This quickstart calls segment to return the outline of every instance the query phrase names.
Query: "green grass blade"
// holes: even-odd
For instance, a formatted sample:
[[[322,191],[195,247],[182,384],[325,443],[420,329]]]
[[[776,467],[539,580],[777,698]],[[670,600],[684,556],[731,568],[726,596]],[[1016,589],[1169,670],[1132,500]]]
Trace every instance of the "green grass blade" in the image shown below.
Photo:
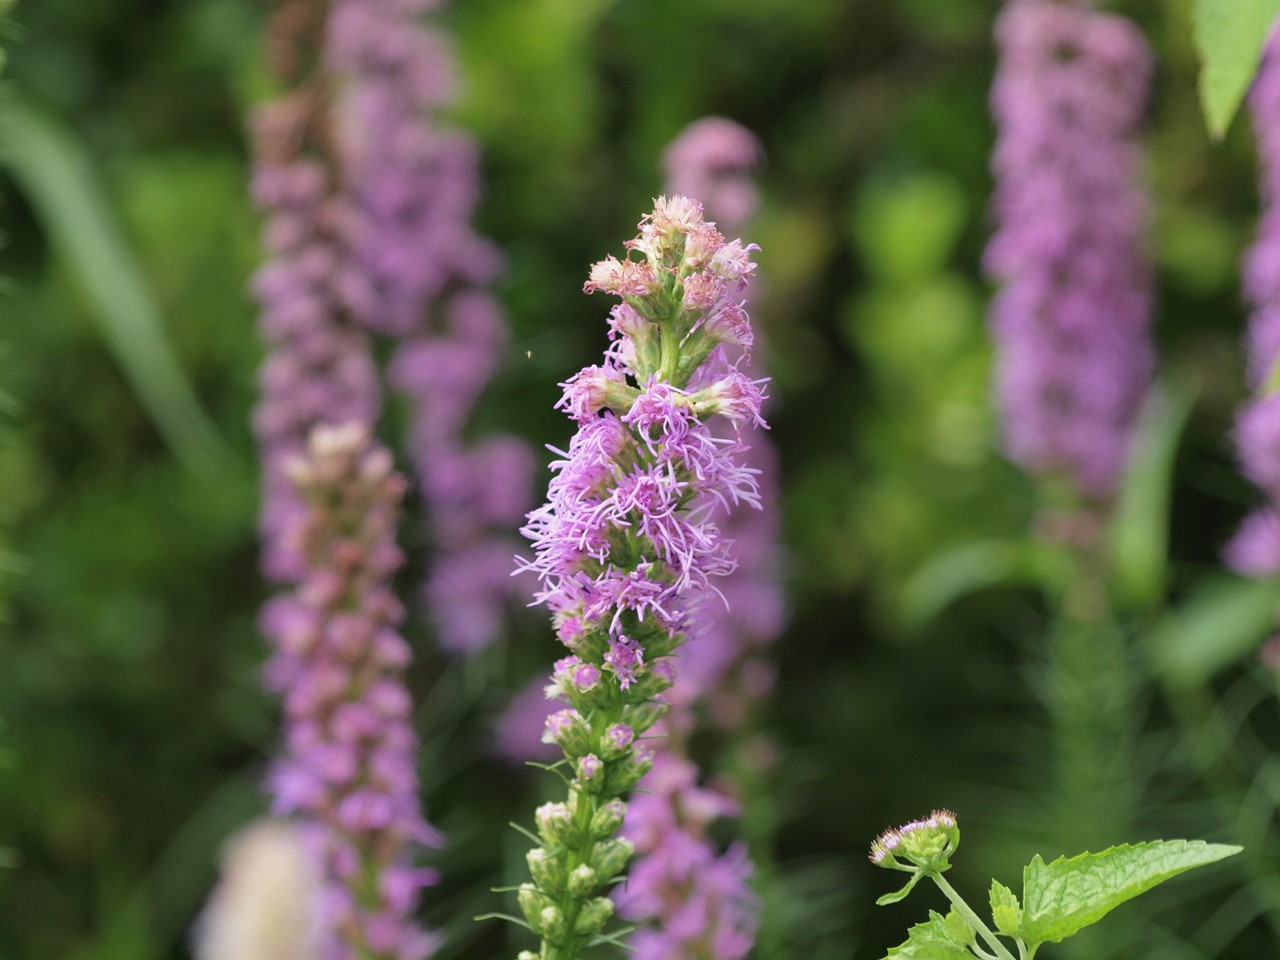
[[[143,407],[177,458],[195,474],[217,474],[227,461],[223,440],[197,400],[195,392],[168,343],[157,310],[122,237],[86,152],[70,133],[51,119],[13,97],[0,98],[0,160],[22,189],[56,249],[69,266],[100,325],[102,335],[127,376]]]

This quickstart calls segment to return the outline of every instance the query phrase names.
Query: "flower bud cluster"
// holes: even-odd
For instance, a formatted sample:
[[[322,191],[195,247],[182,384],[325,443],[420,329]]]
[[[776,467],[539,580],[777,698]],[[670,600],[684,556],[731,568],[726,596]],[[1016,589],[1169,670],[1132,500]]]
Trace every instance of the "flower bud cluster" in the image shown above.
[[[1264,47],[1262,65],[1248,97],[1259,152],[1262,208],[1256,239],[1244,262],[1244,293],[1252,308],[1247,331],[1248,376],[1253,395],[1240,411],[1236,422],[1236,443],[1239,459],[1245,474],[1267,494],[1268,504],[1248,516],[1223,553],[1228,564],[1238,572],[1252,576],[1274,576],[1280,572],[1280,389],[1280,274],[1280,43],[1274,35]]]
[[[761,389],[715,354],[723,343],[748,348],[752,338],[741,295],[751,274],[750,246],[724,240],[693,199],[659,198],[628,247],[642,257],[596,263],[585,289],[612,292],[622,300],[613,310],[612,343],[602,367],[590,367],[565,383],[561,405],[577,423],[577,432],[553,469],[548,504],[530,514],[524,533],[534,543],[535,557],[522,564],[542,580],[537,600],[550,608],[559,638],[570,652],[557,663],[546,694],[567,704],[547,719],[545,739],[562,747],[571,781],[569,802],[541,808],[537,821],[546,859],[564,858],[562,865],[534,870],[532,889],[521,896],[525,919],[543,940],[541,960],[574,960],[592,935],[583,929],[608,920],[594,892],[621,870],[632,850],[630,842],[598,837],[592,824],[617,828],[626,810],[620,799],[653,767],[653,754],[640,740],[666,708],[660,698],[676,679],[673,656],[691,622],[692,603],[735,564],[712,516],[740,503],[759,505],[754,472],[740,462],[745,445],[736,431],[730,439],[713,436],[707,421],[717,414],[742,427],[760,423]]]
[[[455,63],[445,30],[422,16],[440,8],[440,0],[332,0],[326,55],[328,69],[342,90],[336,110],[345,181],[352,195],[352,253],[344,287],[355,317],[367,330],[395,337],[388,373],[392,386],[409,400],[409,449],[431,529],[433,554],[429,564],[424,596],[441,645],[452,652],[471,653],[488,646],[501,632],[506,606],[526,587],[510,577],[511,531],[529,508],[534,459],[526,443],[510,435],[491,435],[476,442],[466,436],[474,406],[502,363],[509,336],[501,307],[488,288],[502,266],[498,249],[475,233],[470,222],[480,190],[477,148],[467,136],[439,121],[456,99]]]
[[[267,666],[267,683],[284,697],[286,750],[270,777],[276,814],[294,814],[311,826],[327,883],[322,916],[334,943],[329,957],[420,960],[434,950],[435,940],[412,922],[420,890],[433,876],[413,863],[421,847],[441,845],[441,836],[421,817],[415,767],[417,741],[411,727],[411,702],[402,678],[411,653],[396,629],[404,615],[390,584],[403,559],[393,537],[404,486],[387,452],[358,424],[314,429],[306,454],[291,461],[285,469],[306,507],[285,534],[304,567],[292,591],[274,598],[263,611],[262,627],[276,648]]]
[[[960,835],[955,815],[948,810],[934,810],[928,817],[885,831],[872,843],[869,858],[876,865],[913,872],[917,870],[934,873],[944,872],[950,868],[950,858],[958,847]],[[901,862],[898,858],[905,859],[910,866]]]

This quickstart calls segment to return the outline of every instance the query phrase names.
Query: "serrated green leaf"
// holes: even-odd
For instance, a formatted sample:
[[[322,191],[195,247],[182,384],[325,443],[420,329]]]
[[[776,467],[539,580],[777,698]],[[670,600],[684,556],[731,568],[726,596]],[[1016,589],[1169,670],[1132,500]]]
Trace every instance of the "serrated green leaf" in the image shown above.
[[[949,934],[944,918],[935,911],[931,911],[929,921],[910,927],[908,940],[902,944],[891,949],[883,960],[972,960],[972,955],[965,945],[956,942]]]
[[[1169,513],[1176,453],[1194,398],[1190,391],[1158,386],[1149,393],[1134,432],[1133,452],[1123,478],[1110,527],[1110,539],[1113,558],[1114,588],[1121,601],[1143,609],[1156,607],[1163,597],[1167,578]]]
[[[1118,846],[1096,854],[1086,853],[1070,859],[1062,858],[1047,864],[1037,855],[1024,871],[1023,909],[1020,926],[1020,936],[1031,947],[1046,942],[1057,942],[1096,922],[1120,904],[1183,872],[1237,854],[1243,848],[1195,841],[1173,840]]]
[[[943,919],[944,930],[947,937],[955,943],[963,946],[967,946],[975,942],[976,932],[969,922],[959,911],[956,907],[952,907]]]
[[[1195,36],[1202,63],[1199,84],[1202,105],[1210,132],[1217,139],[1224,135],[1240,105],[1258,66],[1261,49],[1267,34],[1280,11],[1280,0],[1195,0]]]
[[[1005,936],[1018,937],[1021,915],[1021,909],[1017,896],[1011,889],[997,881],[993,880],[989,896],[993,920],[997,931]]]
[[[1152,630],[1144,639],[1150,659],[1158,672],[1175,685],[1192,686],[1205,682],[1218,671],[1255,652],[1260,642],[1274,629],[1276,608],[1280,603],[1280,584],[1273,579],[1259,580],[1224,576],[1201,586]]]

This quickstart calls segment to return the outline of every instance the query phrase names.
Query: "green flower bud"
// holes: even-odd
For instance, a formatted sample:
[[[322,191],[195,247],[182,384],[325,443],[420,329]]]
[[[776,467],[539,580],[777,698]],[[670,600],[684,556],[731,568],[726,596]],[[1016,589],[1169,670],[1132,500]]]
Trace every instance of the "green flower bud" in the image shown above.
[[[594,813],[590,826],[590,832],[593,839],[601,839],[611,836],[622,824],[625,818],[627,808],[626,803],[619,799],[614,799],[603,805]]]
[[[549,893],[557,893],[563,890],[565,881],[564,872],[564,857],[560,855],[550,855],[542,846],[529,851],[525,857],[533,879],[539,889]]]
[[[596,843],[593,848],[590,860],[598,876],[605,882],[620,873],[634,853],[634,845],[624,838],[611,838]]]
[[[567,885],[569,893],[577,897],[584,897],[589,895],[595,888],[597,884],[596,873],[590,866],[583,864],[574,869],[569,875]]]
[[[928,817],[885,832],[872,843],[870,854],[871,861],[877,865],[901,868],[899,857],[924,870],[941,873],[950,868],[949,860],[959,844],[959,830],[955,815],[945,810],[935,810]]]
[[[553,850],[565,846],[572,841],[574,822],[572,812],[564,803],[548,803],[540,806],[535,812],[535,819],[539,835],[545,846]]]
[[[654,752],[644,745],[639,745],[632,750],[631,754],[612,766],[608,773],[608,777],[604,787],[605,795],[615,795],[624,793],[632,789],[654,765]]]
[[[556,943],[562,943],[568,931],[564,916],[560,909],[555,906],[546,906],[541,912],[537,929],[543,939]]]
[[[535,931],[541,932],[540,924],[542,912],[551,902],[549,898],[543,894],[531,883],[525,883],[520,885],[517,895],[517,902],[526,919]]]
[[[572,708],[566,708],[550,715],[546,721],[542,741],[559,745],[568,757],[577,757],[590,751],[590,742],[589,729],[579,712]]]
[[[658,702],[633,703],[625,707],[622,713],[622,721],[631,726],[638,736],[648,730],[665,712],[667,708],[665,704]]]
[[[593,792],[599,792],[604,786],[606,782],[606,772],[604,762],[598,757],[593,754],[588,754],[577,761],[577,772],[579,781],[589,790]]]
[[[590,936],[600,932],[614,913],[614,904],[609,898],[601,897],[592,899],[584,903],[575,922],[574,931],[576,935]]]

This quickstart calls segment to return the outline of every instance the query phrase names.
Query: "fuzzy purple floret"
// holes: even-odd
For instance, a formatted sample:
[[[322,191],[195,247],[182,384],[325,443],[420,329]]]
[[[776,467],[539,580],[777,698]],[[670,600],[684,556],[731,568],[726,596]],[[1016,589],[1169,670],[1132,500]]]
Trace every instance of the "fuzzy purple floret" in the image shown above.
[[[353,262],[348,283],[352,312],[369,330],[392,336],[399,342],[389,366],[390,384],[410,401],[410,448],[435,547],[424,591],[441,646],[456,652],[475,652],[500,636],[508,603],[527,586],[509,578],[510,531],[530,508],[533,456],[527,445],[508,435],[466,440],[467,426],[477,401],[500,367],[508,339],[503,311],[487,289],[503,264],[497,249],[475,233],[470,223],[480,192],[477,149],[468,137],[436,121],[455,102],[455,63],[446,35],[419,16],[442,5],[436,0],[336,0],[330,22],[328,58],[332,72],[344,80],[341,110],[346,178],[355,197]]]
[[[997,348],[997,387],[1008,454],[1031,473],[1065,475],[1083,494],[1104,499],[1112,493],[1128,454],[1132,425],[1151,376],[1154,356],[1148,329],[1151,310],[1151,274],[1144,247],[1148,199],[1141,185],[1141,148],[1138,137],[1147,100],[1153,59],[1139,31],[1124,18],[1097,13],[1089,4],[1034,0],[1010,0],[997,20],[996,37],[999,59],[991,100],[999,134],[992,165],[996,182],[993,209],[998,229],[987,250],[986,266],[1001,287],[992,305],[991,324]]]
[[[411,655],[398,630],[404,614],[390,584],[403,559],[393,536],[404,487],[387,451],[371,439],[362,424],[316,428],[306,452],[292,459],[285,468],[304,506],[283,533],[302,564],[291,591],[274,598],[263,611],[262,627],[274,646],[267,668],[268,685],[284,697],[286,750],[270,777],[276,814],[298,814],[311,830],[322,857],[327,886],[322,914],[333,941],[329,956],[335,960],[369,956],[389,960],[419,960],[433,952],[438,940],[413,923],[419,888],[433,881],[433,874],[414,865],[419,849],[441,845],[441,835],[422,818],[415,765],[418,744],[411,726],[411,702],[402,677]]]

